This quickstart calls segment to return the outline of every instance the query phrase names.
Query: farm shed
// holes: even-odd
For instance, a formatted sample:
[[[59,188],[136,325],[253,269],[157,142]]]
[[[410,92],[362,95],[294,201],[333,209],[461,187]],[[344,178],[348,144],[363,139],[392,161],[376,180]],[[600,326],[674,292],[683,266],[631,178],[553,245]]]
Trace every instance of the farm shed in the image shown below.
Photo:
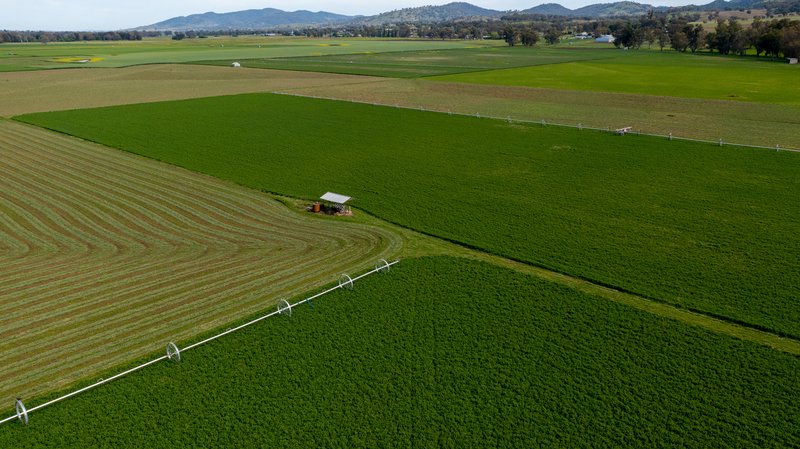
[[[333,192],[328,192],[320,197],[321,200],[327,203],[322,211],[339,215],[352,215],[352,210],[345,204],[353,198]],[[314,211],[318,212],[319,207],[318,203],[314,205]]]
[[[596,41],[594,42],[603,43],[612,43],[616,40],[615,39],[613,35],[602,35],[594,40]]]

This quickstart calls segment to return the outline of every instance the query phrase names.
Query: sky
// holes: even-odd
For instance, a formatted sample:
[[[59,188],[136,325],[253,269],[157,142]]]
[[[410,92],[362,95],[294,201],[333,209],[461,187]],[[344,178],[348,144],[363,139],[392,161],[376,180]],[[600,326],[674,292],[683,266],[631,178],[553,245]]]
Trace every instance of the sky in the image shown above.
[[[351,15],[370,15],[407,7],[445,4],[455,0],[216,0],[140,0],[126,1],[104,0],[0,0],[0,29],[19,30],[70,30],[116,30],[152,24],[174,17],[212,11],[220,13],[250,9],[275,8],[290,11],[300,10],[323,11]],[[569,8],[575,8],[594,3],[608,3],[615,0],[465,0],[478,6],[498,10],[518,10],[525,9],[544,3],[559,3]],[[688,0],[639,0],[639,2],[657,5],[676,6],[691,3],[707,3],[711,0],[692,1]]]

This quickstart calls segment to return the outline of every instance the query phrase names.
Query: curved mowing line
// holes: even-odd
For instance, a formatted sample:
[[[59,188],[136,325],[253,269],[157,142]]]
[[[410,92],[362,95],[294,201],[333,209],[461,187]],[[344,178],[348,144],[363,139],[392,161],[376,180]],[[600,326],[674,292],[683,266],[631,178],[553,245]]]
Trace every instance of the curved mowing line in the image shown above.
[[[256,273],[255,275],[256,279],[261,278],[261,273]],[[224,287],[220,289],[219,293],[224,293],[225,288]],[[237,301],[237,305],[241,307],[241,303]],[[150,311],[146,311],[147,315],[151,315]],[[204,292],[208,293],[208,288],[206,288]],[[259,282],[263,282],[263,280],[259,279]],[[180,310],[175,310],[176,314]],[[167,306],[168,308],[172,308],[172,306]],[[237,294],[242,294],[239,292],[237,292]],[[189,305],[185,306],[189,308]],[[141,309],[144,313],[144,309]],[[122,331],[121,327],[119,330]],[[140,310],[140,308],[135,309]],[[97,322],[100,323],[100,321]],[[35,340],[35,339],[36,338],[32,339]],[[263,290],[263,285],[262,288]],[[115,329],[117,328],[116,326]]]
[[[29,298],[22,304],[9,310],[11,313],[26,309],[39,315],[51,316],[51,319],[41,321],[37,324],[42,326],[56,320],[57,316],[77,309],[92,307],[92,314],[100,311],[97,304],[91,306],[81,305],[87,298],[112,294],[119,299],[141,290],[156,289],[158,285],[170,284],[171,290],[183,282],[195,283],[196,272],[189,275],[179,272],[174,261],[166,261],[173,275],[167,277],[161,276],[156,280],[147,280],[160,271],[151,267],[140,268],[120,274],[114,269],[115,276],[105,279],[98,280],[91,278],[82,283],[66,282],[59,285],[63,288],[55,293],[47,292],[50,296]],[[291,266],[296,271],[312,263],[303,261],[298,257],[281,258],[278,263],[273,263],[272,273],[280,273],[278,267]],[[215,254],[233,262],[242,257],[252,258],[257,257],[263,261],[271,261],[258,251],[248,251],[244,255],[224,253]],[[203,270],[210,270],[210,266],[214,267],[214,275],[220,273],[221,266],[211,265],[211,260],[206,259]],[[341,260],[341,253],[320,257],[313,265],[325,263],[331,256]],[[7,333],[13,334],[16,327],[1,320],[0,325],[8,327]],[[191,268],[197,263],[191,259],[187,264]],[[70,303],[66,301],[83,299],[80,304],[76,302]],[[27,336],[32,338],[32,333],[28,331]]]
[[[258,230],[260,229],[258,227],[254,227],[246,226],[245,222],[239,222],[238,228],[242,228],[247,227],[247,231]],[[205,198],[198,198],[195,192],[190,192],[191,199],[198,199],[205,200]],[[127,187],[125,184],[117,184],[117,186],[123,189]],[[161,185],[158,187],[173,186],[176,184],[167,184]],[[233,216],[228,212],[224,218],[230,218]],[[176,189],[171,191],[174,193],[179,191],[178,190]],[[130,201],[137,201],[133,198],[131,198]],[[219,229],[224,229],[223,227]],[[113,178],[117,179],[118,177]],[[238,215],[241,216],[241,214]]]
[[[101,251],[118,252],[122,247],[103,238],[103,233],[97,231],[93,223],[81,214],[79,210],[75,211],[67,201],[49,201],[42,196],[36,184],[27,181],[8,172],[2,172],[2,187],[8,194],[19,198],[26,197],[34,201],[27,205],[29,214],[49,228],[40,231],[46,235],[60,235],[60,241],[67,242],[68,247],[86,251]],[[53,200],[64,199],[59,193],[53,192]]]
[[[170,221],[179,223],[183,225],[186,240],[197,242],[203,241],[211,231],[216,231],[222,235],[225,231],[223,227],[210,228],[209,223],[205,223],[197,216],[192,216],[179,209],[180,203],[168,203],[164,206],[158,205],[155,195],[142,195],[147,202],[142,201],[142,218],[151,215],[153,211],[158,210],[163,212],[162,219],[171,216]],[[56,205],[67,202],[66,191],[60,194],[56,193],[40,200],[43,203],[47,203],[42,209],[62,208]],[[79,192],[85,194],[88,200],[92,195],[92,191],[88,188],[77,187],[62,179],[65,188],[77,191],[75,195]],[[89,229],[102,225],[77,215],[76,220],[85,220],[84,226]],[[38,188],[47,187],[40,182],[40,185],[30,184],[24,185],[26,191],[35,194]],[[175,229],[165,228],[160,234],[168,236],[180,233]],[[189,228],[195,228],[202,231],[207,231],[205,235],[200,231],[192,235]],[[32,174],[42,175],[42,173],[31,167],[28,171]],[[126,228],[120,224],[120,230],[115,234],[124,235]],[[57,174],[60,170],[53,168],[52,173]],[[63,212],[59,215],[69,216],[70,213]],[[89,239],[85,238],[81,241],[88,243]],[[75,227],[80,226],[75,223],[70,223]]]
[[[265,307],[279,296],[292,295],[331,281],[339,272],[362,268],[364,258],[388,257],[402,246],[402,237],[361,224],[349,224],[305,218],[260,193],[150,160],[28,126],[0,121],[0,207],[10,212],[0,215],[0,244],[15,250],[0,253],[0,299],[5,307],[0,319],[0,332],[7,337],[0,343],[0,402],[17,394],[39,394],[151,351],[166,338],[186,338]]]
[[[160,187],[158,188],[162,188],[166,186],[170,186],[168,185],[162,184],[158,186]],[[248,198],[248,200],[252,200],[252,198]],[[130,157],[134,157],[136,156],[132,156]],[[144,179],[141,180],[144,181]],[[261,223],[260,223],[258,224],[263,224]],[[250,216],[249,214],[248,217]],[[256,210],[255,212],[257,212]]]
[[[194,312],[201,316],[209,316],[204,310],[216,310],[227,315],[230,308],[242,309],[244,304],[240,299],[248,288],[254,292],[269,292],[276,289],[283,290],[284,285],[261,285],[269,282],[270,278],[265,280],[261,273],[239,273],[237,278],[233,279],[223,274],[223,280],[218,279],[203,285],[204,292],[215,297],[223,297],[230,294],[226,284],[234,279],[239,287],[235,292],[237,299],[214,309],[196,307],[202,300],[192,299],[197,290],[187,286],[170,293],[168,302],[155,301],[150,297],[139,300],[139,304],[130,303],[132,313],[116,314],[117,310],[112,308],[92,318],[92,322],[104,329],[113,329],[114,336],[119,339],[135,338],[140,332],[140,328],[145,329],[163,319],[165,311],[171,317],[178,318],[173,322],[187,320],[196,321],[188,314]],[[70,349],[70,343],[84,343],[79,332],[57,329],[53,331],[61,336],[61,343],[52,347],[40,347],[35,358],[43,358],[52,352],[57,360],[61,351]],[[25,341],[18,343],[21,348],[37,344],[42,335],[31,336],[25,335]],[[92,334],[92,340],[105,340],[110,330]],[[298,280],[283,274],[273,276],[291,279],[291,284],[296,284]],[[263,309],[263,303],[250,294]],[[205,300],[213,304],[215,301]],[[85,332],[85,328],[77,330]]]
[[[106,227],[109,231],[119,235],[123,235],[124,225],[104,212],[102,207],[97,207],[93,210],[84,204],[94,197],[93,191],[88,186],[81,188],[65,181],[62,186],[46,182],[47,176],[58,170],[52,166],[56,164],[49,164],[42,172],[30,166],[26,167],[19,166],[18,171],[24,170],[28,172],[39,176],[37,184],[31,187],[30,193],[45,203],[50,203],[57,199],[59,204],[66,204],[90,219],[88,221],[81,217],[92,228],[96,225]],[[139,237],[130,238],[134,243],[127,243],[127,246],[152,246],[144,236],[137,234],[145,234],[141,231],[133,234]],[[146,215],[142,214],[140,220],[133,220],[129,222],[126,233],[131,233],[132,228],[139,227],[137,222],[146,220]],[[149,230],[155,234],[168,236],[168,234],[155,226],[150,226]]]

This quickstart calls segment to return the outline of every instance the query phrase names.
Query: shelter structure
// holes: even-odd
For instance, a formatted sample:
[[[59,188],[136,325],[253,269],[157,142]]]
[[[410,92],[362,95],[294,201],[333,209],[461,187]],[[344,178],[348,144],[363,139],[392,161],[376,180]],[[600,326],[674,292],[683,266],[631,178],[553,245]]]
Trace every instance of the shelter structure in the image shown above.
[[[241,64],[238,62],[233,62],[231,65],[231,67],[237,68],[241,67]]]
[[[353,197],[331,192],[327,192],[319,198],[325,203],[325,207],[321,210],[338,215],[352,215],[352,210],[346,204]]]

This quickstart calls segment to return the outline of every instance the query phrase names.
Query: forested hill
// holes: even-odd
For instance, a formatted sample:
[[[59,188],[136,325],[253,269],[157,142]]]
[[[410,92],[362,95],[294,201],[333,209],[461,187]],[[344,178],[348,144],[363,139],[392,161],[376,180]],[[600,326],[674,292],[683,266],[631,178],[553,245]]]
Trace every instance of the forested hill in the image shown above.
[[[634,16],[644,15],[651,11],[705,11],[762,8],[779,13],[800,10],[800,0],[716,0],[704,5],[690,5],[672,8],[628,1],[591,4],[574,10],[555,3],[547,3],[519,11],[500,11],[484,8],[465,2],[457,2],[436,6],[428,6],[399,9],[371,16],[350,16],[326,12],[297,11],[289,12],[271,8],[224,13],[211,12],[173,18],[154,24],[137,28],[137,30],[172,31],[203,30],[260,30],[277,28],[340,25],[380,26],[385,24],[416,23],[430,24],[462,20],[493,20],[508,16],[533,15],[598,18]]]
[[[456,2],[438,6],[425,6],[421,7],[405,8],[384,13],[373,16],[364,17],[354,21],[359,24],[370,25],[378,25],[388,23],[432,23],[450,21],[457,19],[497,18],[505,14],[505,12],[487,9],[463,2]]]
[[[353,20],[357,17],[325,12],[313,12],[304,10],[289,12],[272,8],[266,8],[258,10],[249,10],[226,13],[218,13],[210,12],[172,18],[158,23],[137,28],[141,30],[169,30],[176,31],[199,30],[239,29],[263,29],[291,25],[324,25]]]

